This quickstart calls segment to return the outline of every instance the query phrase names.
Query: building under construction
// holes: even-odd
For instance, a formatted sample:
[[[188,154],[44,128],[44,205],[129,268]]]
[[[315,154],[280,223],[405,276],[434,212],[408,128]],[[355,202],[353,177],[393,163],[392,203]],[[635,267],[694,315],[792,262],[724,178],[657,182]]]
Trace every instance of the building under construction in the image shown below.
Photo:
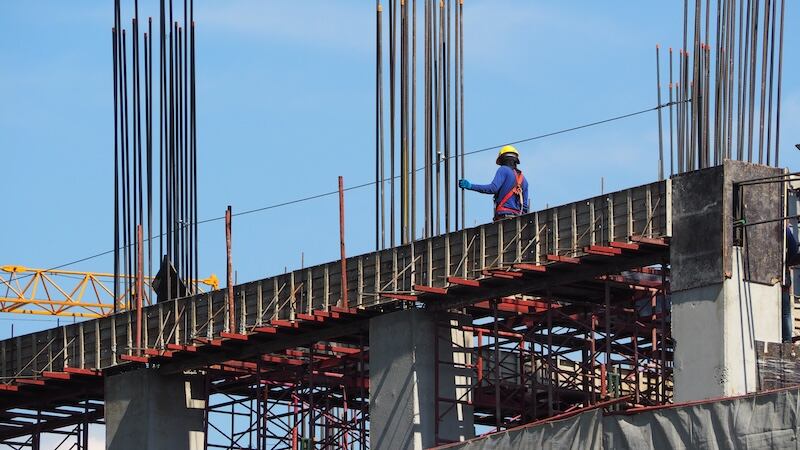
[[[161,0],[159,18],[140,29],[138,3],[126,29],[130,5],[114,2],[113,56],[115,121],[115,267],[110,279],[111,305],[28,300],[26,282],[43,275],[9,267],[0,282],[17,295],[1,299],[3,312],[24,311],[36,305],[55,315],[67,308],[92,308],[87,320],[0,341],[0,443],[7,448],[55,448],[88,449],[90,426],[103,425],[108,449],[194,449],[653,448],[784,448],[797,442],[800,374],[794,345],[794,307],[786,228],[797,231],[799,177],[780,166],[780,96],[785,1],[723,1],[715,9],[698,0],[684,9],[684,41],[674,80],[672,50],[669,54],[669,90],[663,88],[661,58],[657,47],[657,111],[660,136],[658,176],[655,182],[466,228],[463,192],[455,188],[464,164],[463,1],[388,0],[389,42],[384,42],[383,4],[376,7],[375,251],[347,256],[341,207],[341,260],[235,285],[230,250],[232,211],[227,210],[228,276],[220,290],[214,278],[199,281],[197,167],[193,4],[190,0],[177,7]],[[389,48],[388,136],[384,136],[384,46]],[[424,88],[416,90],[417,59],[423,60]],[[420,200],[416,174],[423,172]],[[346,192],[340,178],[340,206]],[[423,30],[418,52],[417,27]]]

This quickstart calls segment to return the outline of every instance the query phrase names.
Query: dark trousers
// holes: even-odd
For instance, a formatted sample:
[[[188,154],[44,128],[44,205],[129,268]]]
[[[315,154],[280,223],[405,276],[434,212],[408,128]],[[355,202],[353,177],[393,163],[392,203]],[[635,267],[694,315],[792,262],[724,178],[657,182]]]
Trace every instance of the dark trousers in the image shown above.
[[[493,219],[494,222],[499,221],[504,219],[516,217],[522,214],[504,214],[502,215],[495,215]]]

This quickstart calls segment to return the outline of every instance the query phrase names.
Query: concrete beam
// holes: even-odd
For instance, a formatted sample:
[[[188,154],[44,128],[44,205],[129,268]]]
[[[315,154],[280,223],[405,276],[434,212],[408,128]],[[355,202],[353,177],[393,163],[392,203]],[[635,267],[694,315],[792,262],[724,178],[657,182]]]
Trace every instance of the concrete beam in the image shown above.
[[[457,368],[453,363],[470,364],[473,334],[452,329],[449,325],[470,323],[468,316],[431,312],[418,309],[411,309],[373,318],[370,327],[370,449],[419,450],[435,446],[438,442],[461,441],[474,436],[473,410],[466,402],[470,399],[471,369]]]
[[[201,450],[204,445],[204,410],[205,404],[202,379],[198,377],[180,375],[163,375],[148,369],[139,370],[108,376],[105,381],[105,402],[106,446],[107,450]]]

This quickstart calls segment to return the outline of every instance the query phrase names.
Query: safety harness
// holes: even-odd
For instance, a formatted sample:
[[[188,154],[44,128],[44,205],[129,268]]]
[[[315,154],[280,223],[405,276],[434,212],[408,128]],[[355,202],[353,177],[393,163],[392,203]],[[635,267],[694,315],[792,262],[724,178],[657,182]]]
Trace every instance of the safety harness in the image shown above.
[[[501,213],[511,213],[517,215],[521,214],[524,207],[524,202],[522,189],[522,185],[524,178],[523,173],[519,170],[515,169],[516,175],[516,182],[514,187],[510,190],[509,190],[496,207],[495,216],[499,217]],[[520,208],[519,210],[505,207],[505,205],[514,195],[518,196]]]

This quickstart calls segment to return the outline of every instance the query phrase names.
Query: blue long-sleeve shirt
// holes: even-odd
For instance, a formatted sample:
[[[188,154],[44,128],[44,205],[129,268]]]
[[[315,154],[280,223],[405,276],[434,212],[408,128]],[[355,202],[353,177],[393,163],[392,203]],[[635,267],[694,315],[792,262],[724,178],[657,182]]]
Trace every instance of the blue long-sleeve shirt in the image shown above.
[[[509,191],[513,190],[516,185],[516,173],[510,166],[500,166],[497,171],[493,180],[490,184],[481,185],[472,183],[471,190],[487,194],[494,194],[494,199],[495,209],[496,211],[499,202],[506,196]],[[501,206],[526,213],[529,211],[529,207],[528,184],[527,179],[523,177],[522,185],[523,205],[519,205],[519,199],[517,195],[513,195]],[[508,212],[501,212],[497,215],[508,215],[513,214]]]

